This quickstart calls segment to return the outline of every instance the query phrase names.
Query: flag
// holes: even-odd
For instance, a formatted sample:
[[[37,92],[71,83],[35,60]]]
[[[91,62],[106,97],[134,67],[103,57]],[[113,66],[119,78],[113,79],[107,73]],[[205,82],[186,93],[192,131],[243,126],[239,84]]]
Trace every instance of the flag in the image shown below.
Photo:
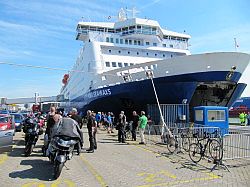
[[[235,46],[236,49],[237,47],[238,49],[239,45],[237,42],[236,38],[234,38]]]

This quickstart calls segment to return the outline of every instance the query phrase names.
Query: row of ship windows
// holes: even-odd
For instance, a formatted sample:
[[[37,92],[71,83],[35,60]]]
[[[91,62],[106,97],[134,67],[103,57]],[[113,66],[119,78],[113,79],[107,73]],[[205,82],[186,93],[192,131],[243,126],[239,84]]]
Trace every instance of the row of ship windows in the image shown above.
[[[121,44],[137,45],[143,45],[143,42],[139,40],[123,39],[116,38],[114,39],[115,38],[106,37],[106,42]],[[147,46],[150,46],[151,45],[150,42],[146,41],[148,42],[145,42],[146,47]],[[162,47],[167,47],[167,45],[168,44],[162,44]],[[157,43],[152,43],[152,46],[157,46]],[[168,47],[173,48],[173,44],[170,44]]]
[[[110,62],[106,61],[105,64],[106,67],[125,67],[134,65],[134,63],[129,63],[115,62]]]
[[[159,54],[155,53],[154,52],[154,56],[157,57],[158,55],[161,56]],[[149,53],[148,52],[144,53],[147,55],[145,56],[149,56]],[[127,51],[127,54],[131,54],[131,52],[129,51]],[[140,55],[140,53],[138,52],[136,52],[136,55]],[[162,54],[162,57],[166,57],[166,55],[164,54]],[[109,53],[112,53],[112,50],[108,50]],[[118,50],[118,53],[121,54],[121,52],[122,51]],[[173,57],[172,53],[170,57],[172,58]]]

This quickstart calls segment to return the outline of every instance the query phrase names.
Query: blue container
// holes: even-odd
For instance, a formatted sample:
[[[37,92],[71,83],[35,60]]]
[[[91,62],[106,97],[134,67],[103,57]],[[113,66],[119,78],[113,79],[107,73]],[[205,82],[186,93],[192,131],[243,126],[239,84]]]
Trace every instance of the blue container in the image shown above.
[[[213,131],[209,127],[216,127],[220,128],[221,135],[223,136],[228,133],[229,124],[228,119],[228,109],[227,107],[213,106],[197,106],[199,107],[194,107],[194,122],[196,127],[208,127],[208,131],[209,132]]]

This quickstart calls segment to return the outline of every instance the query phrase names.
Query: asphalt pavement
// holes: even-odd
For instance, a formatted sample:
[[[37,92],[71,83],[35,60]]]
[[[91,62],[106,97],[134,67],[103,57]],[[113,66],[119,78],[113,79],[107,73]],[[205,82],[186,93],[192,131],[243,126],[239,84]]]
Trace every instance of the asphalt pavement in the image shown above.
[[[61,176],[57,180],[53,180],[53,166],[46,157],[42,157],[41,149],[43,144],[42,135],[30,157],[24,157],[24,133],[16,133],[14,140],[14,145],[12,151],[0,155],[0,186],[3,187],[63,187],[83,186],[96,187],[100,186],[103,187],[107,186],[118,187],[131,187],[135,186],[140,187],[173,186],[249,186],[250,180],[250,160],[245,160],[240,162],[235,160],[229,168],[229,173],[224,167],[219,167],[212,173],[209,167],[213,167],[212,163],[195,165],[184,155],[180,154],[176,155],[170,155],[167,151],[166,147],[151,144],[141,145],[134,141],[128,141],[124,144],[117,141],[117,133],[109,134],[103,130],[98,130],[97,138],[98,142],[98,149],[93,153],[87,153],[84,149],[80,156],[74,155],[72,160],[67,161],[66,165],[63,169]],[[85,142],[83,147],[89,148],[88,137],[86,128],[83,129]],[[162,153],[166,150],[166,154]]]

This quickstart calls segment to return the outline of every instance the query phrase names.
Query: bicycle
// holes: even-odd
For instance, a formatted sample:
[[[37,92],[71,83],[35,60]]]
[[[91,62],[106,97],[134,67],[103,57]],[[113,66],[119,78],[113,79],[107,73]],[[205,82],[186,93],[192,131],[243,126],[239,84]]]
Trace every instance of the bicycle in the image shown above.
[[[185,128],[183,129],[178,129],[178,134],[180,134],[181,141],[181,145],[184,150],[184,151],[188,152],[189,151],[190,141],[190,135],[189,137],[190,133],[189,128]]]
[[[130,121],[132,122],[127,123],[129,122],[126,123],[125,130],[125,139],[128,140],[132,138],[132,123],[134,122]]]
[[[197,138],[197,143],[194,143],[190,144],[189,149],[189,156],[191,160],[195,163],[198,163],[204,156],[205,158],[206,149],[208,148],[209,153],[212,159],[218,161],[222,160],[223,154],[223,149],[221,143],[217,140],[210,137],[214,133],[216,138],[217,136],[217,130],[212,133],[204,132],[204,137],[200,139],[198,138],[198,134],[200,133],[195,133],[194,136],[195,137]],[[203,146],[201,142],[207,139],[206,143]]]
[[[174,153],[178,147],[179,143],[178,144],[177,136],[170,136],[169,132],[164,132],[162,136],[161,137],[163,143],[167,145],[167,148],[170,153]],[[174,130],[171,130],[172,135],[173,133],[172,131]]]

